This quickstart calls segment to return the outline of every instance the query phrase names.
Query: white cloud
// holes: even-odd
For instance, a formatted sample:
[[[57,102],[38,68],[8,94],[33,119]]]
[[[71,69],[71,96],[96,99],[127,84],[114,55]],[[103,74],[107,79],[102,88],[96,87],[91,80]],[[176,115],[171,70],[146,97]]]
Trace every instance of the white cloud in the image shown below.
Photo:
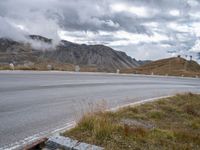
[[[106,41],[106,45],[109,46],[113,47],[120,46],[124,46],[132,44],[146,43],[159,42],[163,41],[168,40],[168,38],[167,36],[156,33],[155,33],[151,36],[149,36],[145,34],[139,34],[131,33],[124,31],[120,30],[122,31],[112,32],[107,32],[103,31],[95,32],[87,31],[89,32],[79,31],[60,31],[58,32],[61,39],[63,39],[81,44],[85,43],[88,44],[102,44],[102,39],[98,37],[109,36],[109,37],[113,36],[114,39],[110,41],[108,40]]]
[[[154,60],[170,57],[172,57],[173,54],[167,52],[168,48],[164,48],[159,46],[161,45],[157,45],[152,43],[147,43],[149,44],[140,45],[136,45],[132,44],[124,46],[114,47],[113,48],[121,50],[123,50],[128,53],[132,56],[138,60]]]
[[[147,26],[145,27],[158,28],[159,25],[158,22],[147,22],[149,23],[143,23],[143,25]]]
[[[167,26],[172,29],[176,31],[183,32],[191,32],[192,30],[192,29],[189,25],[183,24],[179,24],[175,22],[170,22],[170,24],[169,22]]]
[[[199,4],[197,0],[188,0],[188,4],[193,7],[198,5]]]
[[[117,4],[112,4],[110,7],[112,11],[117,12],[128,12],[136,15],[141,17],[145,17],[149,16],[147,9],[147,8],[139,6],[132,6],[134,5],[129,6],[123,3],[115,3]]]
[[[105,24],[111,27],[118,28],[120,25],[117,23],[115,23],[111,20],[109,20],[105,22]]]
[[[196,34],[197,37],[200,37],[200,22],[194,22],[196,23],[192,23],[191,26],[192,29],[194,34]]]
[[[1,24],[0,31],[0,38],[3,37],[9,38],[20,41],[20,40],[24,40],[25,38],[25,32],[24,32],[19,28],[12,24],[6,19],[2,17],[0,17],[0,26]]]
[[[108,36],[113,34],[108,32],[102,31],[96,32],[86,31],[88,32],[84,31],[66,31],[60,30],[58,33],[61,39],[62,39],[73,42],[81,44],[102,44],[102,41],[99,41],[99,38],[102,36]]]
[[[174,10],[170,10],[169,13],[170,15],[175,16],[180,16],[180,11],[175,9]]]
[[[191,12],[190,11],[189,16],[195,19],[200,19],[200,12]]]
[[[118,46],[122,45],[137,44],[143,42],[143,43],[160,42],[166,40],[168,40],[168,37],[165,35],[160,34],[156,33],[155,33],[151,36],[146,35],[148,34],[139,34],[131,33],[124,31],[118,31],[115,33],[115,37],[116,37],[124,39],[125,40],[118,41],[114,41],[109,44],[109,46]]]
[[[82,31],[76,31],[72,32],[61,30],[62,31],[58,31],[58,34],[61,39],[69,41],[78,43],[82,43],[83,40],[87,41],[85,40],[88,40],[83,37],[86,37],[86,33],[85,33]]]
[[[200,52],[200,40],[198,40],[194,43],[196,44],[189,50],[192,52]]]

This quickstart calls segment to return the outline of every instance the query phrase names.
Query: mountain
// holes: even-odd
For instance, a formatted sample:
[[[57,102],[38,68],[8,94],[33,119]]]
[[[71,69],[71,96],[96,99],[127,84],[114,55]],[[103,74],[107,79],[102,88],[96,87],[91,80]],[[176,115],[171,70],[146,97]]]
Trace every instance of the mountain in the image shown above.
[[[63,41],[57,46],[56,51],[46,51],[42,57],[54,60],[55,59],[60,62],[65,63],[75,64],[79,65],[96,66],[101,70],[112,71],[118,69],[129,68],[133,68],[137,66],[139,64],[130,57],[126,55],[126,53],[114,50],[109,47],[102,45],[86,45],[84,44],[80,45],[65,41]]]
[[[149,60],[139,60],[137,61],[139,65],[139,66],[147,64],[153,61]]]
[[[53,42],[52,39],[49,39],[45,37],[38,35],[29,35],[28,39],[29,38],[33,40],[40,41],[42,42],[51,44]]]
[[[0,64],[7,64],[12,63],[16,65],[16,66],[26,64],[32,64],[32,66],[41,65],[51,64],[52,66],[56,66],[65,64],[72,65],[77,65],[85,67],[91,67],[96,69],[96,71],[110,71],[112,72],[117,70],[115,69],[129,69],[134,68],[140,65],[137,61],[129,56],[124,52],[113,50],[112,48],[102,45],[94,45],[78,44],[63,40],[59,42],[56,46],[52,47],[52,40],[38,35],[30,35],[28,42],[19,42],[9,39],[4,38],[0,38]],[[63,69],[65,68],[60,68]]]
[[[2,38],[0,38],[0,64],[9,64],[7,63],[21,64],[27,61],[29,61],[33,62],[37,61],[38,57],[41,53],[41,52],[34,50],[29,43],[25,43],[14,41],[10,39]]]
[[[134,69],[130,69],[124,70],[123,71],[127,73],[134,73],[147,74],[164,75],[182,76],[191,76],[193,77],[197,75],[200,76],[200,65],[196,62],[192,60],[187,60],[183,58],[179,57],[173,57],[171,58],[163,59],[151,62],[140,66]]]

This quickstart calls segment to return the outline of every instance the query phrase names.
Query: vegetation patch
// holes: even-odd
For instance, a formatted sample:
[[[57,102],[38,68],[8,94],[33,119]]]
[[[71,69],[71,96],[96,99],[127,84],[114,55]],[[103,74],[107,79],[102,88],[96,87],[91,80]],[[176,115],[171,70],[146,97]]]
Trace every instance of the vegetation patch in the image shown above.
[[[137,106],[132,106],[125,108],[121,109],[116,112],[108,112],[104,111],[92,112],[85,114],[78,123],[76,127],[62,134],[65,136],[67,136],[87,143],[101,146],[108,150],[120,150],[124,149],[129,150],[137,150],[150,149],[154,150],[165,149],[178,149],[183,150],[196,149],[200,149],[200,95],[190,93],[186,93],[181,95],[179,94],[173,97],[162,99],[157,101],[144,104]]]
[[[190,61],[183,58],[177,57],[173,57],[171,58],[163,59],[151,62],[138,67],[133,69],[125,69],[121,70],[121,72],[126,73],[130,73],[145,74],[149,75],[153,74],[156,75],[175,76],[195,77],[199,77],[200,75],[200,65],[196,62],[192,60],[190,60]]]

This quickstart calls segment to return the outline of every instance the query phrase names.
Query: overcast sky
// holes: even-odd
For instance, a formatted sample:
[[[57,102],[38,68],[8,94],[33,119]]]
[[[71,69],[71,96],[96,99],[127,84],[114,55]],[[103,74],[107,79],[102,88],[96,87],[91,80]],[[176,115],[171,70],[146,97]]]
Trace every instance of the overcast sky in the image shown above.
[[[63,39],[78,43],[95,44],[104,44],[118,50],[124,51],[129,55],[137,59],[151,59],[153,60],[172,56],[183,55],[193,55],[193,57],[197,59],[197,55],[200,51],[200,0],[0,0],[0,37],[9,37],[18,40],[23,40],[25,34],[39,34],[53,39],[56,41]]]

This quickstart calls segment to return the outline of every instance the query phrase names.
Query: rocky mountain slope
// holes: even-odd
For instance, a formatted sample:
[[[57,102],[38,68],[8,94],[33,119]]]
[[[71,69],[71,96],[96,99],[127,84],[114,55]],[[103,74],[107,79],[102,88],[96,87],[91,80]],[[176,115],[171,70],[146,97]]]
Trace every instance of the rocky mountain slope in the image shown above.
[[[91,66],[96,68],[101,71],[116,71],[116,69],[129,69],[134,68],[140,65],[136,60],[130,57],[123,52],[114,50],[112,48],[102,45],[92,45],[78,44],[63,40],[59,42],[59,44],[54,47],[51,46],[52,40],[41,36],[35,35],[31,35],[28,42],[17,42],[10,39],[2,38],[0,40],[0,64],[4,64],[13,63],[17,65],[19,64],[21,65],[29,63],[33,64],[38,63],[46,63],[48,62],[60,64],[70,64],[84,66]],[[37,46],[33,46],[34,43]]]

